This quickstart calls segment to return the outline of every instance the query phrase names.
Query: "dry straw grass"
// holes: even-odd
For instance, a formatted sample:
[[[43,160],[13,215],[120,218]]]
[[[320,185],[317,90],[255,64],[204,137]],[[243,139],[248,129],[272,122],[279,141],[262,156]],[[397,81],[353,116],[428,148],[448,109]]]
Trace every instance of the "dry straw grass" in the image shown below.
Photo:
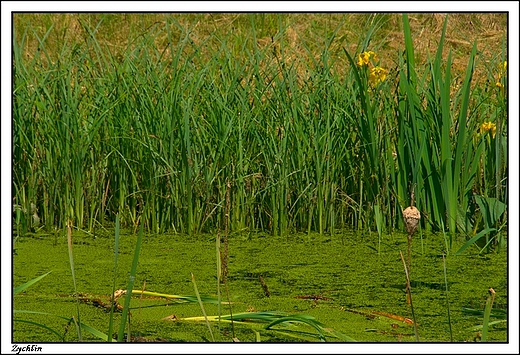
[[[210,13],[202,14],[189,13],[181,14],[15,14],[14,25],[20,38],[24,29],[31,29],[41,38],[45,37],[48,30],[52,27],[46,38],[46,47],[52,57],[58,55],[62,43],[82,43],[89,35],[86,24],[91,28],[97,28],[96,38],[102,48],[107,48],[115,56],[122,56],[126,49],[140,42],[139,37],[155,29],[160,29],[153,42],[159,52],[168,51],[167,34],[163,29],[169,16],[177,22],[177,27],[171,29],[179,37],[188,32],[194,48],[201,48],[209,57],[218,51],[224,38],[231,33],[235,38],[235,49],[238,56],[242,48],[242,40],[254,41],[259,49],[271,47],[272,57],[264,61],[279,60],[298,65],[298,61],[310,61],[312,53],[318,57],[328,33],[336,32],[336,36],[330,45],[330,52],[343,61],[342,46],[352,53],[359,49],[359,43],[367,36],[366,32],[371,24],[380,22],[380,28],[372,36],[371,49],[377,49],[384,66],[393,68],[397,51],[404,48],[401,14],[362,14],[358,13],[316,14],[231,14]],[[453,73],[463,75],[473,42],[477,40],[479,50],[485,61],[492,61],[500,55],[507,32],[507,14],[501,13],[449,14],[444,57],[450,50],[454,53]],[[428,55],[434,55],[440,38],[445,14],[418,13],[409,15],[418,66],[426,63]],[[40,46],[35,36],[30,35],[24,51],[31,58]],[[475,78],[487,77],[484,63],[476,63]],[[256,39],[248,38],[253,18],[256,24]]]

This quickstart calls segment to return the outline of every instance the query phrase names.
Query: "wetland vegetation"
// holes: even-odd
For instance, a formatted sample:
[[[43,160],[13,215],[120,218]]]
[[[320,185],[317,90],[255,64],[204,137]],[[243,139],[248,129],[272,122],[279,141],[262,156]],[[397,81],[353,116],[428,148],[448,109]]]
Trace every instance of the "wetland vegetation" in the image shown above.
[[[13,16],[13,221],[14,341],[102,341],[113,340],[186,342],[227,341],[268,342],[303,341],[426,342],[507,341],[507,206],[508,202],[507,107],[507,14],[22,14]],[[408,249],[402,210],[412,205],[422,216],[411,244],[411,287],[413,314],[407,300],[405,274],[399,252]],[[117,289],[127,290],[116,302],[111,298]]]

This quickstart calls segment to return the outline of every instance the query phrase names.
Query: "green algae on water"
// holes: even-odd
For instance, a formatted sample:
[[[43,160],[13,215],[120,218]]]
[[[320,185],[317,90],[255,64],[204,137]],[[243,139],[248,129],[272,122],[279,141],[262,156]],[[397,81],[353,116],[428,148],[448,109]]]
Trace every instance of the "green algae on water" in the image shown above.
[[[228,285],[234,313],[253,311],[278,311],[312,316],[325,326],[361,342],[415,342],[410,309],[406,302],[404,271],[398,251],[406,251],[406,235],[399,233],[385,236],[378,253],[378,235],[346,233],[334,236],[314,234],[298,234],[276,237],[261,234],[245,235],[236,234],[229,237],[229,264]],[[195,275],[200,294],[217,295],[215,240],[213,235],[186,236],[170,235],[147,235],[143,239],[134,288],[166,294],[193,295],[191,272]],[[47,277],[14,297],[14,309],[41,311],[69,317],[75,315],[76,305],[65,237],[40,234],[18,238],[14,257],[14,287],[52,270]],[[446,262],[453,342],[478,341],[478,331],[472,330],[482,324],[482,316],[468,314],[464,309],[483,309],[489,287],[497,292],[493,308],[507,310],[507,292],[506,253],[481,255],[468,249],[462,256],[446,255]],[[426,235],[422,243],[414,243],[412,253],[412,294],[420,338],[423,342],[449,342],[450,338],[442,257],[444,242],[441,235]],[[206,324],[178,321],[182,318],[202,316],[198,303],[177,304],[164,299],[134,296],[131,302],[131,334],[136,341],[209,342],[211,337]],[[113,281],[114,237],[74,233],[73,248],[78,291],[88,299],[109,302]],[[258,334],[262,342],[312,341],[313,329],[302,324],[296,329],[306,335],[302,340],[274,330],[235,324],[235,336],[242,341],[255,342]],[[125,290],[137,236],[130,233],[121,233],[116,287]],[[13,340],[17,342],[61,341],[51,332],[26,323],[14,322]],[[109,312],[86,301],[80,305],[81,321],[103,332],[108,331]],[[40,322],[64,335],[66,341],[77,341],[73,326],[58,318],[16,314],[17,318]],[[490,327],[487,341],[507,342],[507,322],[502,322]],[[211,323],[216,342],[232,342],[230,325]],[[218,305],[204,304],[208,316],[218,314]],[[84,341],[100,341],[89,334],[84,334]],[[119,324],[121,314],[115,313],[114,324]],[[268,296],[260,280],[260,276],[268,288]],[[223,304],[222,312],[229,310]]]

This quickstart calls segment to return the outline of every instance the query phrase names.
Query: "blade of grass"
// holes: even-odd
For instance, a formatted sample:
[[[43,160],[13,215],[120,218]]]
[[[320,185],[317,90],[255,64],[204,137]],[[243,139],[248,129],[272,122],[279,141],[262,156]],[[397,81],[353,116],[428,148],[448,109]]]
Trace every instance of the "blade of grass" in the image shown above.
[[[453,342],[453,337],[451,321],[450,309],[449,298],[449,291],[447,279],[446,263],[445,256],[443,253],[443,262],[444,278],[446,294],[446,301],[447,309],[448,321],[450,336],[450,341]]]
[[[131,290],[132,295],[133,294],[146,295],[154,297],[160,297],[173,300],[177,300],[181,303],[186,302],[191,302],[193,303],[198,302],[198,297],[191,295],[176,295],[159,293],[150,291],[136,290]],[[199,296],[203,302],[207,303],[218,304],[218,298],[210,296],[204,295],[199,295]],[[123,292],[126,293],[127,291]]]
[[[507,323],[507,320],[496,320],[498,321],[493,321],[488,323],[488,327],[494,325],[500,324],[503,323]],[[470,328],[473,332],[474,331],[482,330],[484,326],[483,324],[481,325],[480,325]]]
[[[220,286],[222,269],[221,260],[220,240],[220,236],[218,231],[216,237],[216,262],[217,268],[216,266],[217,278],[217,285],[218,309],[217,313],[219,317],[219,320],[221,315],[221,295]],[[218,327],[220,332],[220,321],[219,322]]]
[[[491,311],[493,304],[495,296],[495,292],[493,288],[489,288],[489,295],[487,299],[485,308],[484,313],[483,325],[482,332],[481,340],[482,342],[486,342],[487,340],[487,336],[489,328],[489,322]]]
[[[419,342],[419,339],[418,328],[415,316],[412,299],[411,294],[411,288],[409,276],[407,266],[405,260],[401,251],[400,250],[400,254],[401,258],[404,268],[407,284],[408,285],[407,290],[409,296],[411,312],[412,312],[412,316],[414,324],[415,338],[416,342]]]
[[[346,341],[355,341],[354,339],[332,329],[326,327],[312,316],[301,314],[289,314],[281,312],[247,312],[230,315],[220,316],[223,322],[231,323],[232,321],[243,324],[248,323],[259,324],[257,323],[266,324],[264,330],[281,331],[280,329],[270,329],[275,325],[287,323],[287,324],[302,323],[309,325],[318,331],[318,336],[323,340],[325,339],[325,335],[328,334]],[[219,321],[219,316],[208,316],[206,317],[196,317],[182,318],[183,321]]]
[[[132,293],[133,286],[135,281],[139,256],[143,235],[143,223],[141,223],[138,235],[135,249],[134,256],[131,268],[128,282],[127,291],[123,308],[120,324],[118,335],[118,342],[122,342],[127,319],[129,314],[130,304]],[[127,335],[130,336],[130,334]]]
[[[107,342],[111,342],[112,340],[113,324],[114,308],[116,300],[115,300],[114,296],[116,289],[117,270],[118,266],[118,262],[119,242],[120,229],[119,214],[116,215],[115,230],[114,264],[113,277],[113,284],[111,296],[111,305],[109,319],[108,335]]]
[[[77,290],[75,274],[74,260],[73,256],[72,243],[72,230],[70,217],[67,221],[67,237],[68,247],[69,261],[71,269],[73,284],[75,297],[76,299],[76,303],[77,323],[81,324],[79,303],[80,304],[79,298],[79,294]],[[80,343],[82,340],[81,327],[77,327],[77,332]]]
[[[292,316],[286,316],[282,318],[277,319],[266,325],[265,329],[270,329],[274,326],[278,324],[289,323],[297,322],[302,323],[309,325],[318,331],[319,337],[321,341],[325,341],[325,337],[323,333],[323,325],[315,320],[314,318],[308,316],[300,315],[296,315]]]
[[[197,297],[198,302],[201,308],[201,310],[204,316],[206,324],[208,328],[213,342],[215,342],[215,339],[210,325],[208,320],[206,312],[199,293],[198,290],[193,273],[191,273],[191,277],[194,288],[195,293]]]
[[[461,254],[463,253],[465,249],[474,244],[481,238],[489,233],[496,231],[496,228],[486,228],[470,239],[462,246],[459,249],[454,255],[456,256]]]
[[[44,274],[33,279],[15,288],[14,289],[13,291],[14,295],[15,295],[23,291],[34,284],[38,282],[52,272],[47,272],[49,273]]]
[[[479,316],[483,316],[484,312],[482,309],[475,309],[464,307],[462,307],[461,310],[465,315]],[[507,313],[505,310],[499,309],[495,309],[490,313],[490,317],[493,317],[503,319],[507,317]]]
[[[382,220],[383,218],[379,205],[375,205],[374,208],[374,213],[376,222],[376,226],[378,235],[378,253],[379,255],[381,251],[382,233]]]

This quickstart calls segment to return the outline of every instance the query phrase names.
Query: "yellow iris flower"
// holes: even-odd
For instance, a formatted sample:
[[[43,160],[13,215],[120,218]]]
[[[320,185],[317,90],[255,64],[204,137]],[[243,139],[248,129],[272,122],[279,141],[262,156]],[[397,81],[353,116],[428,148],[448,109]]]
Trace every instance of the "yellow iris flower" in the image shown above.
[[[486,132],[491,131],[493,139],[495,137],[496,133],[496,124],[492,122],[485,122],[481,125],[480,129],[482,133]]]
[[[357,61],[358,66],[364,66],[365,64],[367,67],[370,61],[370,57],[372,57],[376,62],[377,58],[376,54],[372,51],[366,51],[368,52],[363,52],[358,55],[358,63]]]
[[[368,74],[368,80],[371,87],[376,87],[377,85],[385,80],[388,74],[388,70],[376,65],[378,65],[378,58],[375,52],[371,51],[366,51],[359,54],[357,64],[360,67],[366,67]],[[367,91],[371,92],[370,87]]]
[[[369,81],[371,85],[375,86],[382,82],[386,79],[388,72],[387,70],[381,67],[375,67],[370,70]]]

